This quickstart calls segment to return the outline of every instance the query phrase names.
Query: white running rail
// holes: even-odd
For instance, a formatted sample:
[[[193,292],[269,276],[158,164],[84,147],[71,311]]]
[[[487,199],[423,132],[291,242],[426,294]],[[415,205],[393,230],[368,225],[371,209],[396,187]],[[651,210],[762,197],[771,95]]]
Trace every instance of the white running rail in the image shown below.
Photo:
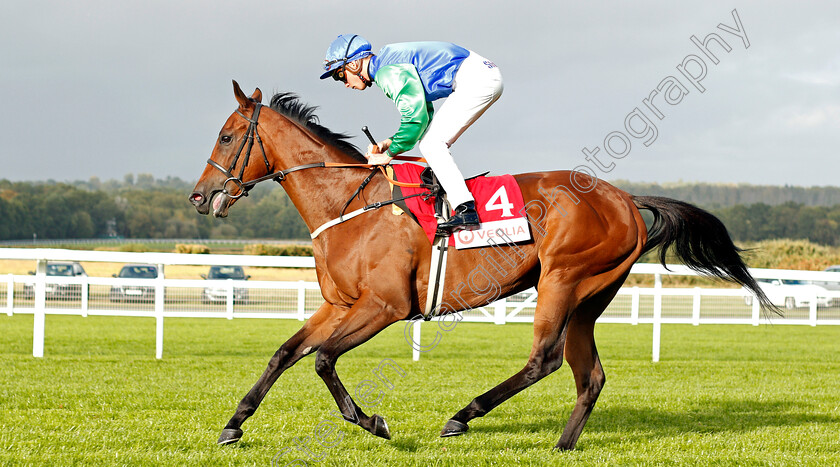
[[[314,259],[310,257],[289,257],[83,251],[56,249],[24,249],[0,248],[0,259],[33,260],[36,275],[17,275],[0,273],[0,314],[34,314],[33,341],[33,356],[42,357],[44,353],[44,333],[47,314],[91,316],[127,316],[156,318],[156,358],[162,358],[164,323],[165,318],[191,317],[198,318],[272,318],[306,320],[323,302],[317,282],[233,281],[213,281],[194,279],[166,279],[165,268],[169,265],[237,265],[248,267],[315,268]],[[696,276],[694,272],[682,265],[663,267],[657,264],[635,264],[630,273],[636,275],[654,276],[654,287],[623,287],[599,320],[605,323],[652,324],[652,361],[659,361],[661,324],[727,324],[758,325],[768,319],[748,292],[739,288],[685,288],[663,287],[663,276]],[[62,277],[46,275],[47,261],[66,261],[155,264],[162,273],[157,279],[130,279],[80,276]],[[772,324],[821,325],[840,325],[840,290],[827,290],[818,294],[812,288],[783,317],[769,316]],[[493,301],[488,305],[460,313],[456,319],[466,322],[508,323],[533,322],[537,293],[531,289],[507,298]],[[788,280],[836,284],[840,287],[840,273],[762,269],[752,269],[751,273],[758,279]],[[415,360],[433,345],[420,346],[421,321],[406,324],[406,333]],[[146,297],[124,297],[116,301],[109,290],[116,287],[146,288],[149,292]],[[47,291],[57,285],[73,285],[74,296],[54,298]],[[445,332],[451,330],[453,317],[447,321],[434,320],[426,326],[438,326]],[[442,334],[433,330],[435,340]]]

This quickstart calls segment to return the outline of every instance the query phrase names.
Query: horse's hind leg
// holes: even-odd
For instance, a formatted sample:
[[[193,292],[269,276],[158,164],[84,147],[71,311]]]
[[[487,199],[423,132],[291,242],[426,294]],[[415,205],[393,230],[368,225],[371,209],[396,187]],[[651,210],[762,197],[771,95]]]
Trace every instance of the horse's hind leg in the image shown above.
[[[302,358],[318,349],[323,342],[332,334],[346,310],[334,307],[325,302],[314,315],[305,323],[303,327],[281,346],[271,358],[267,367],[256,383],[239,404],[234,414],[223,430],[217,444],[229,444],[238,441],[243,433],[241,429],[242,423],[254,413],[273,384],[285,370],[289,368]]]
[[[529,359],[524,368],[508,379],[487,392],[477,397],[448,421],[441,433],[442,437],[460,435],[468,430],[467,423],[472,419],[483,416],[502,403],[556,370],[562,366],[566,324],[572,308],[572,292],[567,286],[551,289],[540,290],[534,323],[534,341]],[[558,281],[543,282],[541,278],[541,283],[557,283]]]
[[[562,450],[569,450],[573,449],[588,419],[605,382],[605,375],[597,351],[594,339],[594,330],[595,318],[590,315],[584,314],[573,317],[568,327],[565,349],[565,357],[574,375],[577,392],[577,398],[574,408],[561,437],[554,448]]]
[[[606,380],[594,340],[594,328],[596,320],[603,312],[615,296],[627,276],[626,271],[619,279],[615,280],[605,289],[581,303],[568,325],[565,347],[565,357],[574,375],[577,393],[576,403],[555,449],[570,450],[574,448],[589,417]]]

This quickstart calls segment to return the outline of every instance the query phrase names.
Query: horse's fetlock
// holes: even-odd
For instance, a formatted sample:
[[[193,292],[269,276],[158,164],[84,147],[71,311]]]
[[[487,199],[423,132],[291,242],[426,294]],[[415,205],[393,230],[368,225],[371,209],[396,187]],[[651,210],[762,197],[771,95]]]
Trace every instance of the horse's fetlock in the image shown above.
[[[468,407],[470,412],[473,417],[481,417],[488,413],[487,409],[481,404],[477,400],[473,400]]]

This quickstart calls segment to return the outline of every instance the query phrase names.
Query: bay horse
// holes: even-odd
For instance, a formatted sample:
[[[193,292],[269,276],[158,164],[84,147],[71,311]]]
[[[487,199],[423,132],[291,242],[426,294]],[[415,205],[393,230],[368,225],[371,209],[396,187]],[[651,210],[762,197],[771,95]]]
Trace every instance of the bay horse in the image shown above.
[[[531,352],[523,369],[472,401],[447,421],[440,436],[460,435],[468,431],[468,423],[560,368],[565,357],[574,375],[578,398],[555,449],[573,450],[606,380],[593,337],[595,322],[619,290],[634,263],[645,252],[660,246],[660,260],[664,265],[666,249],[673,246],[678,257],[692,269],[742,285],[755,294],[765,308],[773,308],[748,271],[721,221],[691,204],[661,197],[633,196],[595,178],[567,170],[514,175],[523,193],[533,241],[467,250],[449,248],[445,288],[449,295],[439,310],[445,314],[480,306],[535,286],[538,291]],[[382,416],[365,414],[348,393],[335,371],[338,357],[367,341],[389,325],[421,316],[427,291],[432,247],[422,228],[406,215],[393,215],[391,208],[374,210],[326,229],[312,241],[317,275],[324,302],[298,332],[280,346],[221,433],[218,444],[234,443],[243,436],[242,423],[252,415],[280,375],[305,356],[315,352],[315,371],[322,378],[345,419],[382,438],[391,439],[388,427]],[[392,198],[388,179],[379,173],[357,193],[361,180],[372,171],[361,152],[347,141],[348,135],[334,133],[319,124],[313,110],[291,93],[278,93],[265,108],[259,88],[248,98],[234,80],[234,94],[239,106],[223,125],[207,165],[189,198],[199,213],[225,217],[233,204],[258,182],[272,180],[280,182],[311,232],[337,217],[346,208],[352,210]],[[655,219],[648,230],[639,209],[651,210]]]

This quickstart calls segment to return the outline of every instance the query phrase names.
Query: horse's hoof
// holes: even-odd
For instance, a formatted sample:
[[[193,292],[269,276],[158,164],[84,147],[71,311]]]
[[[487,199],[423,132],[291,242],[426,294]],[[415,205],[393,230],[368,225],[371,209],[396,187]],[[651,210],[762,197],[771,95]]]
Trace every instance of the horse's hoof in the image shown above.
[[[440,435],[442,437],[446,437],[457,436],[467,432],[469,428],[467,424],[457,421],[453,419],[450,419],[445,426],[442,431]]]
[[[373,429],[372,433],[377,436],[385,439],[390,440],[391,436],[386,421],[381,416],[374,414],[371,418],[373,421]]]
[[[219,438],[217,444],[221,445],[225,445],[234,443],[240,440],[243,434],[243,430],[236,428],[227,428],[223,429]]]

